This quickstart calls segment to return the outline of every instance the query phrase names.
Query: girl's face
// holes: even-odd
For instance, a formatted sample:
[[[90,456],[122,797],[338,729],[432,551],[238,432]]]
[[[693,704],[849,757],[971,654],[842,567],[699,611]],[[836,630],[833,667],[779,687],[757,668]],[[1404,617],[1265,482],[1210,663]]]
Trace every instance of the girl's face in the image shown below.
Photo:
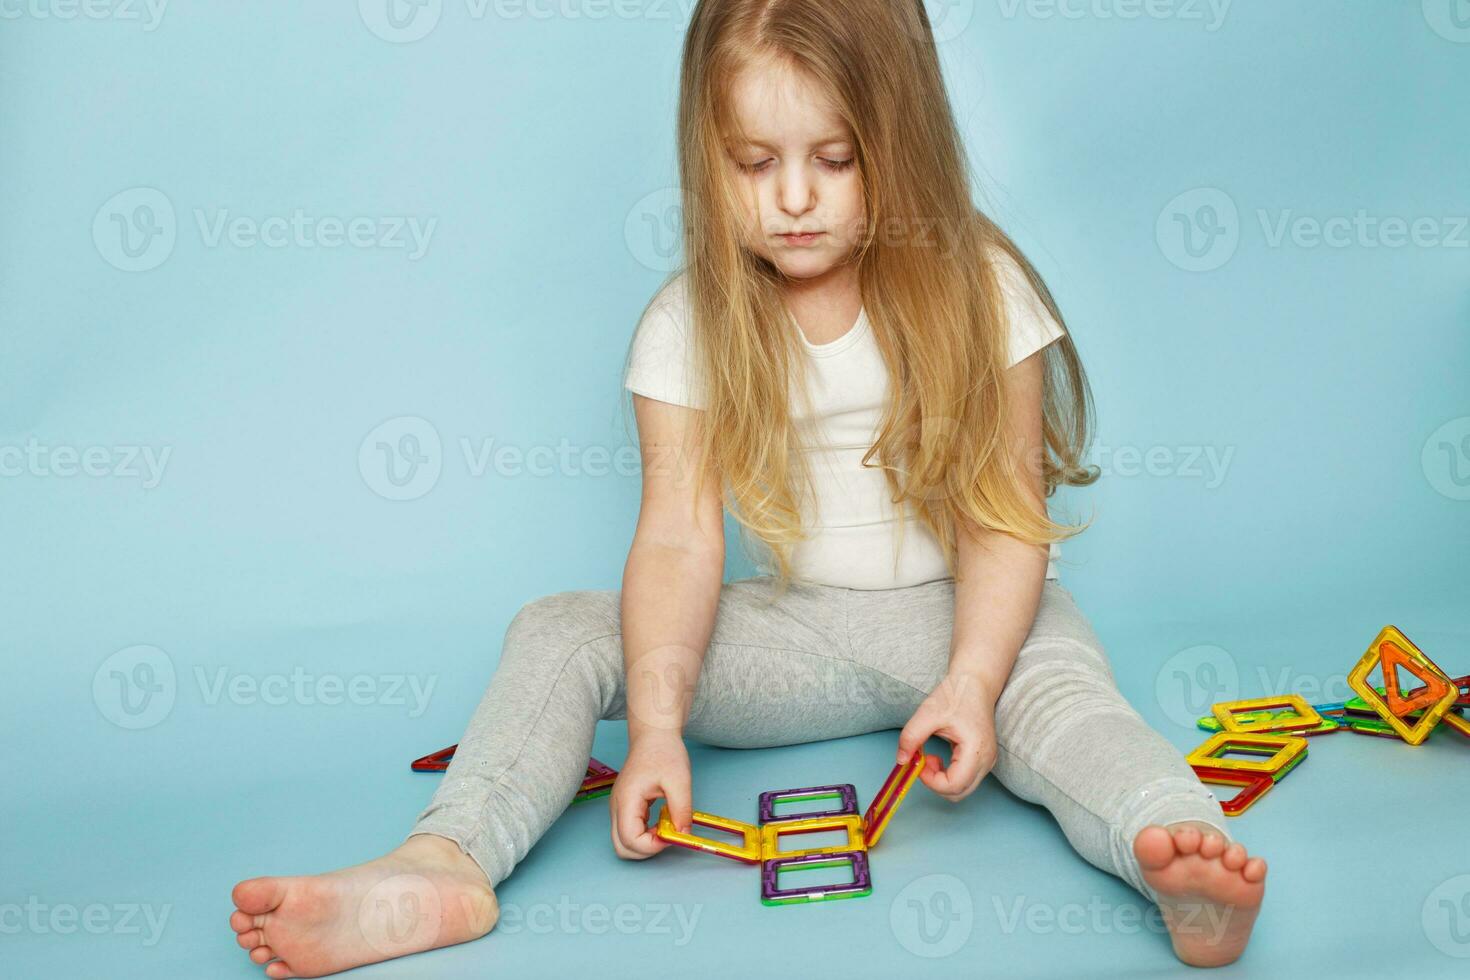
[[[791,68],[767,60],[740,73],[731,89],[732,106],[749,142],[733,142],[728,148],[736,183],[745,202],[745,246],[793,278],[808,279],[820,276],[845,263],[860,243],[864,213],[861,183],[855,160],[855,144],[849,128],[810,78]]]

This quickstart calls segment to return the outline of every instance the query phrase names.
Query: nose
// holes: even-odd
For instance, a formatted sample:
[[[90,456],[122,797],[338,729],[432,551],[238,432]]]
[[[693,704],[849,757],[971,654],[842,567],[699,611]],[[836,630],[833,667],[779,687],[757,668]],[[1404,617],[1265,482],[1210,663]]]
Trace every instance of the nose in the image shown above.
[[[784,213],[794,218],[798,218],[811,210],[815,203],[815,186],[804,165],[791,165],[783,168],[778,185],[778,205]]]

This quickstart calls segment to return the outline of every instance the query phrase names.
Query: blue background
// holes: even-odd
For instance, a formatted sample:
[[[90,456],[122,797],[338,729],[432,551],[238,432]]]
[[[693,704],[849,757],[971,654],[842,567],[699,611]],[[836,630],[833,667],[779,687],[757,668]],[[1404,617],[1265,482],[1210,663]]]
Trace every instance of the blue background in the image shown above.
[[[482,446],[569,447],[583,464],[632,442],[619,376],[635,319],[668,268],[676,79],[686,4],[499,8],[442,0],[397,34],[377,3],[169,3],[155,24],[144,7],[101,5],[91,18],[57,0],[29,0],[0,19],[0,596],[4,664],[0,948],[7,975],[258,976],[226,927],[231,884],[255,873],[307,873],[365,860],[398,842],[439,777],[410,774],[408,760],[456,740],[493,667],[504,628],[523,602],[554,591],[617,587],[637,514],[637,472],[471,466]],[[1063,545],[1063,578],[1104,639],[1128,698],[1185,752],[1204,738],[1188,721],[1218,699],[1299,690],[1316,700],[1344,697],[1343,676],[1384,623],[1395,623],[1454,675],[1470,672],[1466,555],[1470,537],[1470,3],[1235,0],[1220,23],[1206,4],[1162,3],[1153,17],[1111,0],[1055,6],[982,0],[938,20],[952,99],[980,179],[976,197],[1019,241],[1054,289],[1091,376],[1099,412],[1100,484],[1059,498],[1057,514],[1096,518],[1087,534]],[[699,919],[687,943],[648,924],[634,933],[504,928],[484,941],[365,970],[370,977],[458,972],[747,975],[757,970],[1026,976],[1183,973],[1159,933],[1108,926],[1140,897],[1075,856],[1049,816],[989,781],[958,808],[919,791],[874,857],[875,896],[828,907],[764,909],[754,871],[680,852],[641,866],[614,859],[601,804],[574,807],[500,891],[507,907],[604,907],[669,903]],[[1266,910],[1247,958],[1231,969],[1450,975],[1470,952],[1469,746],[1442,732],[1420,748],[1350,735],[1313,741],[1311,759],[1231,829],[1272,864]],[[869,799],[892,756],[891,734],[759,752],[695,750],[696,805],[737,818],[768,788],[850,780]],[[63,935],[4,914],[24,905],[142,904],[168,917],[157,943],[121,927]],[[279,247],[209,237],[220,217],[255,223],[295,215],[367,220],[375,244],[329,246],[330,227]],[[1280,220],[1352,218],[1421,220],[1432,241],[1395,246],[1381,233],[1338,247],[1273,232]],[[247,685],[295,674],[372,685],[358,704],[265,695]],[[1017,900],[1053,916],[1101,905],[1103,918],[1006,927]],[[377,443],[423,459],[414,482],[396,488]],[[423,255],[393,244],[396,218],[434,224]],[[141,449],[170,455],[155,486],[128,459]],[[617,725],[604,725],[596,754],[617,766],[626,748]],[[423,705],[390,686],[404,677],[432,687]],[[66,462],[92,450],[94,476]],[[752,572],[732,546],[731,577]]]

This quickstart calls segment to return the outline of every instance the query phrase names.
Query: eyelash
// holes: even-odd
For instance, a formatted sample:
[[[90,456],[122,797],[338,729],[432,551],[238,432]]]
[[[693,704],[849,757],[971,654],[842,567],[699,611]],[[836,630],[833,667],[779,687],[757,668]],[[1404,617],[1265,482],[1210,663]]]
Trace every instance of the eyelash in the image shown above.
[[[853,166],[855,162],[854,158],[838,161],[824,158],[817,159],[833,172],[844,172]],[[737,162],[737,166],[744,172],[754,174],[762,172],[767,161],[762,161],[758,164],[746,164],[742,162]]]

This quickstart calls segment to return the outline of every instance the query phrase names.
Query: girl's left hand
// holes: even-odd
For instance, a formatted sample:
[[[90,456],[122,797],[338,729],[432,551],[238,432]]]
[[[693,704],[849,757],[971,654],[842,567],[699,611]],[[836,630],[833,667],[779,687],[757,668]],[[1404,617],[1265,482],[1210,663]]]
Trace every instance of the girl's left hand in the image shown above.
[[[919,778],[934,792],[956,803],[974,791],[996,763],[998,749],[995,734],[994,707],[997,699],[979,679],[972,675],[947,675],[921,704],[900,734],[897,761],[904,764],[935,734],[950,743],[950,763],[944,769],[936,756],[929,757]]]

